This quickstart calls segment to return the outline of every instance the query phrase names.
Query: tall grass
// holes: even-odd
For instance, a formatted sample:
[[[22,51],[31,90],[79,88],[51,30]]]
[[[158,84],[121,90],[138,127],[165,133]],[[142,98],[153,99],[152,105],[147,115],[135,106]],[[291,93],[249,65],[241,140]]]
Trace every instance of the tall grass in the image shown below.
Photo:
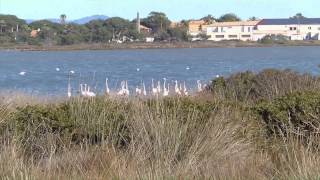
[[[275,72],[275,75],[251,74],[250,81],[244,80],[235,75],[216,84],[212,86],[213,91],[191,97],[176,97],[153,99],[141,99],[137,98],[123,99],[115,99],[110,97],[84,98],[73,98],[69,100],[44,101],[40,99],[22,96],[14,99],[5,96],[0,103],[0,178],[5,179],[190,179],[319,179],[320,175],[319,137],[317,133],[319,118],[320,93],[316,91],[318,87],[318,78],[307,75],[301,75],[285,72]],[[301,133],[306,130],[301,128],[303,124],[313,122],[313,128],[311,133]],[[277,121],[275,127],[281,127],[279,131],[270,134],[269,124]],[[293,107],[301,111],[292,111],[290,115],[282,115]],[[301,92],[301,98],[297,98],[296,91]],[[270,113],[267,118],[261,112]],[[261,77],[265,80],[266,84],[260,82]],[[296,123],[286,123],[291,122],[293,116]],[[302,79],[297,81],[293,76]],[[292,90],[288,87],[299,87]],[[305,117],[313,117],[312,121]]]

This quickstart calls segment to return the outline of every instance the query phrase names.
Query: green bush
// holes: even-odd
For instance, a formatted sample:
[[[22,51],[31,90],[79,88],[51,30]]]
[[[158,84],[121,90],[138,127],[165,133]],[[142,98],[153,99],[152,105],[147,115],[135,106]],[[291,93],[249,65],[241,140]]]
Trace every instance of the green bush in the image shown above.
[[[13,113],[11,122],[4,125],[12,134],[12,138],[18,142],[23,147],[24,153],[30,156],[36,155],[36,157],[43,156],[47,156],[52,153],[52,147],[56,147],[54,151],[58,151],[62,146],[66,146],[86,143],[93,144],[99,144],[104,140],[118,147],[125,147],[130,141],[129,127],[127,123],[130,116],[130,104],[123,104],[101,98],[97,98],[95,99],[73,99],[67,102],[56,104],[30,105],[19,108]]]
[[[24,153],[30,156],[36,155],[37,157],[41,156],[45,156],[49,155],[51,145],[56,147],[55,151],[59,149],[63,144],[62,140],[64,135],[68,135],[73,128],[74,128],[72,122],[69,118],[70,114],[69,107],[64,104],[60,105],[35,105],[33,106],[29,105],[25,107],[17,109],[13,116],[13,121],[11,125],[11,130],[16,141],[23,147]]]
[[[289,134],[294,134],[301,135],[305,137],[309,137],[311,135],[319,135],[320,131],[320,92],[296,92],[276,99],[272,101],[264,101],[257,104],[254,108],[260,119],[264,122],[268,135],[268,136],[277,135],[282,135],[286,136]]]
[[[279,97],[293,92],[315,90],[320,90],[320,82],[318,78],[307,74],[300,74],[296,72],[289,70],[278,70],[268,69],[258,73],[249,72],[238,73],[226,78],[221,77],[214,80],[212,82],[208,89],[210,91],[215,95],[215,98],[220,98],[239,101],[244,102],[256,102],[263,99],[272,100],[277,97]]]
[[[281,35],[268,35],[264,37],[259,41],[259,42],[263,44],[275,44],[273,43],[283,44],[287,43],[289,41],[289,37]]]

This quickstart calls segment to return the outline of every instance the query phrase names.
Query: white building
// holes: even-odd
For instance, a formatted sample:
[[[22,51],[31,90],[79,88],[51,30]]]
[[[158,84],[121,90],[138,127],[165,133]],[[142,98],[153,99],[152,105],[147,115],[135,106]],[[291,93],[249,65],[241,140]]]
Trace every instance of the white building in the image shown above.
[[[146,37],[145,40],[145,42],[150,42],[148,43],[153,42],[154,42],[154,39],[156,38],[152,37]]]
[[[320,40],[320,18],[297,18],[293,19],[265,19],[258,21],[248,21],[226,22],[216,22],[212,24],[206,25],[202,25],[202,32],[206,34],[209,37],[208,40],[218,41],[227,40],[257,41],[268,35],[281,35],[285,36],[290,40]]]
[[[259,22],[256,26],[256,30],[254,32],[254,36],[253,40],[256,41],[262,38],[267,35],[281,35],[286,36],[291,40],[320,40],[319,34],[320,32],[320,18],[296,18],[292,19],[264,19]]]
[[[253,41],[254,39],[254,32],[256,28],[257,24],[261,21],[238,21],[234,22],[216,22],[212,24],[208,25],[203,25],[203,30],[209,38],[208,40],[218,41],[227,40],[236,40],[249,41]]]

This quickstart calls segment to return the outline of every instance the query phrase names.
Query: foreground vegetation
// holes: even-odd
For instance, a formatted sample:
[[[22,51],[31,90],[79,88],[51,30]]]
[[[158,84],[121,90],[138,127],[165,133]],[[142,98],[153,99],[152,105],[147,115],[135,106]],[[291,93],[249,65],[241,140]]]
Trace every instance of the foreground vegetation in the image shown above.
[[[18,95],[2,97],[0,107],[0,177],[6,179],[104,179],[108,178],[123,179],[179,179],[183,178],[218,179],[320,179],[319,129],[320,125],[320,78],[305,74],[300,74],[290,71],[266,70],[257,74],[249,72],[236,74],[229,77],[215,79],[205,92],[191,97],[173,97],[162,99],[115,99],[111,97],[99,97],[91,99],[75,98],[68,100],[46,100]]]

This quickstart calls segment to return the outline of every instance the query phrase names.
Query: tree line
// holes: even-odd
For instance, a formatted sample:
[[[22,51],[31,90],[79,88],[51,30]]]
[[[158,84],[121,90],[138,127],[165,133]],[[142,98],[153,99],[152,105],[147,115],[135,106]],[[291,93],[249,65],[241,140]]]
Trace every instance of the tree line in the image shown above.
[[[0,15],[0,43],[22,43],[34,45],[67,45],[83,43],[109,43],[116,40],[121,40],[121,42],[132,41],[142,41],[146,37],[154,37],[156,41],[187,41],[191,38],[188,35],[188,26],[189,20],[183,20],[176,26],[171,26],[172,21],[168,18],[166,14],[161,12],[151,12],[147,17],[141,19],[141,25],[150,28],[151,32],[138,32],[136,20],[129,20],[119,17],[113,17],[106,20],[93,20],[83,25],[72,23],[67,23],[66,19],[67,15],[63,14],[60,16],[61,22],[57,23],[46,20],[35,21],[29,24],[24,20],[12,15]],[[216,19],[213,15],[208,15],[202,18],[206,23],[219,22],[237,21],[241,20],[238,16],[232,13],[228,13]],[[30,31],[37,31],[36,36],[32,37],[30,35]],[[298,17],[303,17],[302,14],[298,14],[292,18]],[[249,19],[252,20],[257,20],[256,16]]]

